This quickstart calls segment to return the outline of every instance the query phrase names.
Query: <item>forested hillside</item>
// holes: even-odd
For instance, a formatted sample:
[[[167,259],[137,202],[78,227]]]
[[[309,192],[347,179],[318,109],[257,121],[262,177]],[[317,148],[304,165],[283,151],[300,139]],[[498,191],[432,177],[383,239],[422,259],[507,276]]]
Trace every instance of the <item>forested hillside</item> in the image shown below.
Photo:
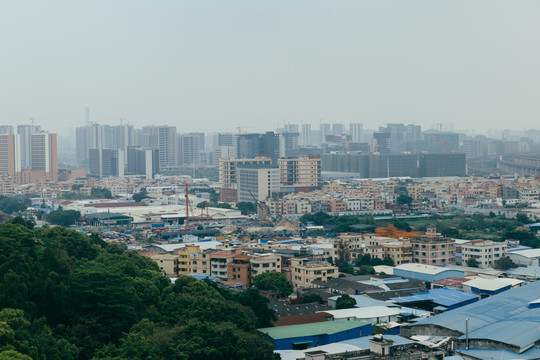
[[[106,244],[96,236],[86,237],[76,232],[60,227],[32,229],[22,221],[0,225],[0,359],[45,359],[50,360],[91,359],[274,359],[273,346],[256,334],[256,327],[269,326],[275,314],[266,307],[266,300],[254,288],[240,294],[219,288],[212,283],[182,276],[174,285],[161,274],[153,261],[117,246]]]

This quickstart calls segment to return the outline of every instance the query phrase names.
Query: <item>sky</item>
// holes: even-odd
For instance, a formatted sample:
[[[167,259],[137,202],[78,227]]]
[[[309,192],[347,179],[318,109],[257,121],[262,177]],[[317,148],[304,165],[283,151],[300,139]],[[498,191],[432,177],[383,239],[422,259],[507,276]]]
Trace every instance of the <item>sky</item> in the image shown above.
[[[177,132],[204,131],[235,131],[250,132],[272,130],[287,123],[299,124],[340,123],[360,122],[367,128],[375,129],[389,122],[422,125],[425,129],[442,122],[456,129],[540,129],[540,2],[524,0],[338,0],[273,0],[265,1],[243,0],[113,0],[0,0],[0,124],[28,124],[31,118],[48,131],[67,132],[68,128],[85,125],[85,107],[90,107],[90,120],[102,124],[130,123],[137,127],[166,124],[177,126]]]

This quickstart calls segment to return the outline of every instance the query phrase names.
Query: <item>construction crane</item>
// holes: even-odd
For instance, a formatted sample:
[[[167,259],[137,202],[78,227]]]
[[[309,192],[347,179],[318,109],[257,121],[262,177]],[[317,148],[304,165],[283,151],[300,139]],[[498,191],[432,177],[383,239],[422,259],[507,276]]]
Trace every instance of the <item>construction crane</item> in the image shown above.
[[[272,223],[272,221],[270,217],[260,203],[260,201],[258,201],[252,193],[251,190],[248,190],[248,191],[255,202],[258,206],[261,211],[265,216],[265,217],[269,223]]]
[[[443,139],[438,141],[443,142],[443,145],[444,153],[446,153],[447,140],[445,139]]]
[[[379,147],[383,147],[385,146],[381,145],[374,144],[373,147],[373,153],[376,153],[377,152],[377,148]]]
[[[189,198],[188,187],[188,183],[186,183],[185,186],[185,192],[186,214],[186,218],[184,223],[186,228],[188,227],[189,223],[189,214],[191,210],[191,214],[193,218],[194,216],[193,211]]]

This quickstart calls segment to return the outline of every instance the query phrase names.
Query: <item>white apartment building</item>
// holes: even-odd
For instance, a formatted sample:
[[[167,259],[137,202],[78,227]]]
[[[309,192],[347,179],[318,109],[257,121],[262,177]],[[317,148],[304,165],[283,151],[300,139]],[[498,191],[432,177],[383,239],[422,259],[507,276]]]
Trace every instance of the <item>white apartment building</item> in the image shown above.
[[[281,256],[276,254],[253,254],[250,260],[251,266],[251,276],[253,277],[260,274],[273,271],[277,272],[281,272]]]
[[[492,267],[493,263],[497,260],[506,255],[507,244],[502,242],[494,242],[490,240],[474,240],[469,243],[461,245],[462,251],[462,263],[466,264],[469,258],[474,258],[478,261],[478,266],[484,268]]]

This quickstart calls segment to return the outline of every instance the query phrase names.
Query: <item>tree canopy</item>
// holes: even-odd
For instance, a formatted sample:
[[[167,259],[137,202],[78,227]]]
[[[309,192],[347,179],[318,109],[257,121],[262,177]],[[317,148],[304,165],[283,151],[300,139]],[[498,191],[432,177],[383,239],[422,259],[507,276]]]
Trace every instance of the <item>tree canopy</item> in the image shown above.
[[[117,245],[108,245],[96,236],[86,236],[59,226],[55,227],[31,229],[23,224],[13,222],[0,226],[0,332],[0,359],[88,360],[93,359],[199,359],[203,358],[224,359],[250,359],[255,348],[260,359],[274,359],[273,346],[257,334],[255,328],[270,326],[276,314],[267,307],[267,300],[254,288],[238,293],[219,288],[214,283],[183,276],[173,284],[161,274],[155,262],[134,252],[128,251]]]
[[[354,308],[356,304],[356,300],[349,295],[345,294],[341,295],[336,301],[336,309],[341,309]]]
[[[260,290],[273,291],[277,292],[284,297],[289,295],[293,290],[292,286],[289,282],[284,274],[275,271],[271,271],[257,275],[253,278],[252,282],[254,287]]]

